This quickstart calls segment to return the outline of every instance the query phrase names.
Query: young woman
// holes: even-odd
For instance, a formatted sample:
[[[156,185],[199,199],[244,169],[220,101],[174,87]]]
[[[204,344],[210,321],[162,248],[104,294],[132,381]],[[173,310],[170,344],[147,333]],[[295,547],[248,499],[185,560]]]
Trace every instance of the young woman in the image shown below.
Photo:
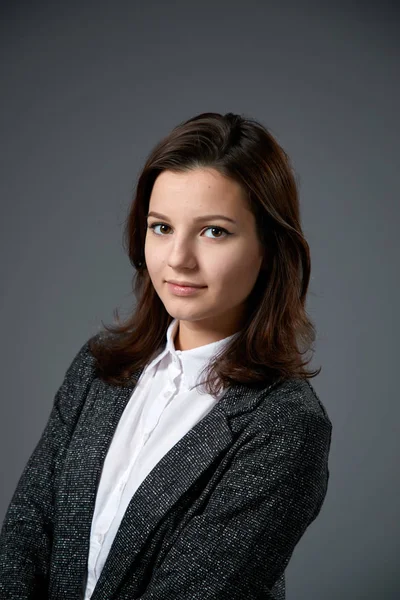
[[[135,271],[136,308],[126,322],[106,327],[87,341],[74,358],[57,393],[47,426],[21,477],[7,513],[0,538],[0,597],[4,600],[216,600],[285,599],[284,571],[297,543],[321,510],[329,480],[328,461],[332,424],[309,380],[320,372],[308,370],[305,355],[315,341],[315,330],[304,309],[310,274],[310,252],[300,224],[298,192],[289,159],[272,135],[257,121],[232,114],[203,113],[179,125],[153,149],[141,173],[126,225],[127,250]]]

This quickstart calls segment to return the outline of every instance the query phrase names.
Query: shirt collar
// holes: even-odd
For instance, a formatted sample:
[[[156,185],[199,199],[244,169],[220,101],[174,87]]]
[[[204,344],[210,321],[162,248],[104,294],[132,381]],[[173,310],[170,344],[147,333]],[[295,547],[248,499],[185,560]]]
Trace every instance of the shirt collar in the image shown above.
[[[240,334],[237,332],[220,340],[195,348],[188,350],[175,350],[174,339],[178,325],[178,319],[173,319],[168,328],[166,334],[166,344],[164,350],[147,366],[151,368],[157,364],[163,357],[168,356],[175,363],[182,366],[184,387],[190,389],[198,383],[197,379],[201,372],[212,357],[218,353],[235,337]]]

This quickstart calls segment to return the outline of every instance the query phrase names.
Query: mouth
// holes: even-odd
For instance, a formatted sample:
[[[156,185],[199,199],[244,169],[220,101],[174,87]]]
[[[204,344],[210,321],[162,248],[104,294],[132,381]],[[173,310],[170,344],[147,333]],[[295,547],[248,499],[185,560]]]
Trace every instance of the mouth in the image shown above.
[[[203,290],[207,286],[198,286],[178,285],[171,282],[167,281],[168,290],[172,294],[176,296],[185,296],[196,295]]]
[[[207,286],[204,286],[188,282],[180,282],[172,280],[166,280],[166,284],[167,283],[171,285],[183,288],[203,288]]]

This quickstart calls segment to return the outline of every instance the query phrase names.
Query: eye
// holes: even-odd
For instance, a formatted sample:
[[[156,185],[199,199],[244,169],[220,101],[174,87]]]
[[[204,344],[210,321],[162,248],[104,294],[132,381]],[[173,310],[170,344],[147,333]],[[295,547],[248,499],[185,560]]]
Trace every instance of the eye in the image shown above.
[[[210,238],[213,239],[217,239],[221,237],[226,237],[231,234],[230,233],[224,229],[220,227],[214,226],[210,226],[205,229],[207,230],[209,229],[215,231],[223,232],[226,235],[222,236],[218,235],[217,238]]]
[[[203,231],[210,230],[208,229],[219,232],[223,232],[224,234],[223,236],[219,235],[216,236],[218,237],[211,237],[211,239],[217,239],[231,235],[231,233],[229,232],[224,228],[216,226],[209,226]],[[155,230],[156,227],[165,227],[169,228],[169,225],[168,225],[164,223],[155,223],[149,226],[148,225],[148,229],[151,229],[155,235],[162,237],[165,234],[161,233],[156,233]]]
[[[168,227],[168,225],[161,223],[155,223],[151,225],[147,228],[153,230],[153,233],[155,233],[155,227],[161,226],[162,227]],[[163,235],[158,233],[157,233],[156,235]]]

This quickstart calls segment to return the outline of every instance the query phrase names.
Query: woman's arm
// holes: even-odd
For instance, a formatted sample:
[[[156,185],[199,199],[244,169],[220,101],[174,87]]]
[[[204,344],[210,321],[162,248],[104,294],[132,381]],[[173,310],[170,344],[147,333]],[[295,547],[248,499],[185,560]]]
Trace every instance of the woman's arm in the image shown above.
[[[332,427],[330,421],[321,415],[303,412],[295,417],[277,424],[271,432],[260,432],[238,452],[230,468],[214,491],[203,513],[193,517],[169,551],[159,568],[154,571],[150,584],[139,600],[239,600],[274,599],[270,591],[286,567],[295,547],[307,528],[319,513],[326,494],[329,476],[328,463]]]
[[[5,517],[0,536],[0,596],[2,600],[46,600],[53,527],[53,491],[54,475],[59,469],[92,380],[93,358],[88,349],[89,339],[80,349],[66,372],[64,379],[55,396],[51,413],[44,431],[21,476]]]

